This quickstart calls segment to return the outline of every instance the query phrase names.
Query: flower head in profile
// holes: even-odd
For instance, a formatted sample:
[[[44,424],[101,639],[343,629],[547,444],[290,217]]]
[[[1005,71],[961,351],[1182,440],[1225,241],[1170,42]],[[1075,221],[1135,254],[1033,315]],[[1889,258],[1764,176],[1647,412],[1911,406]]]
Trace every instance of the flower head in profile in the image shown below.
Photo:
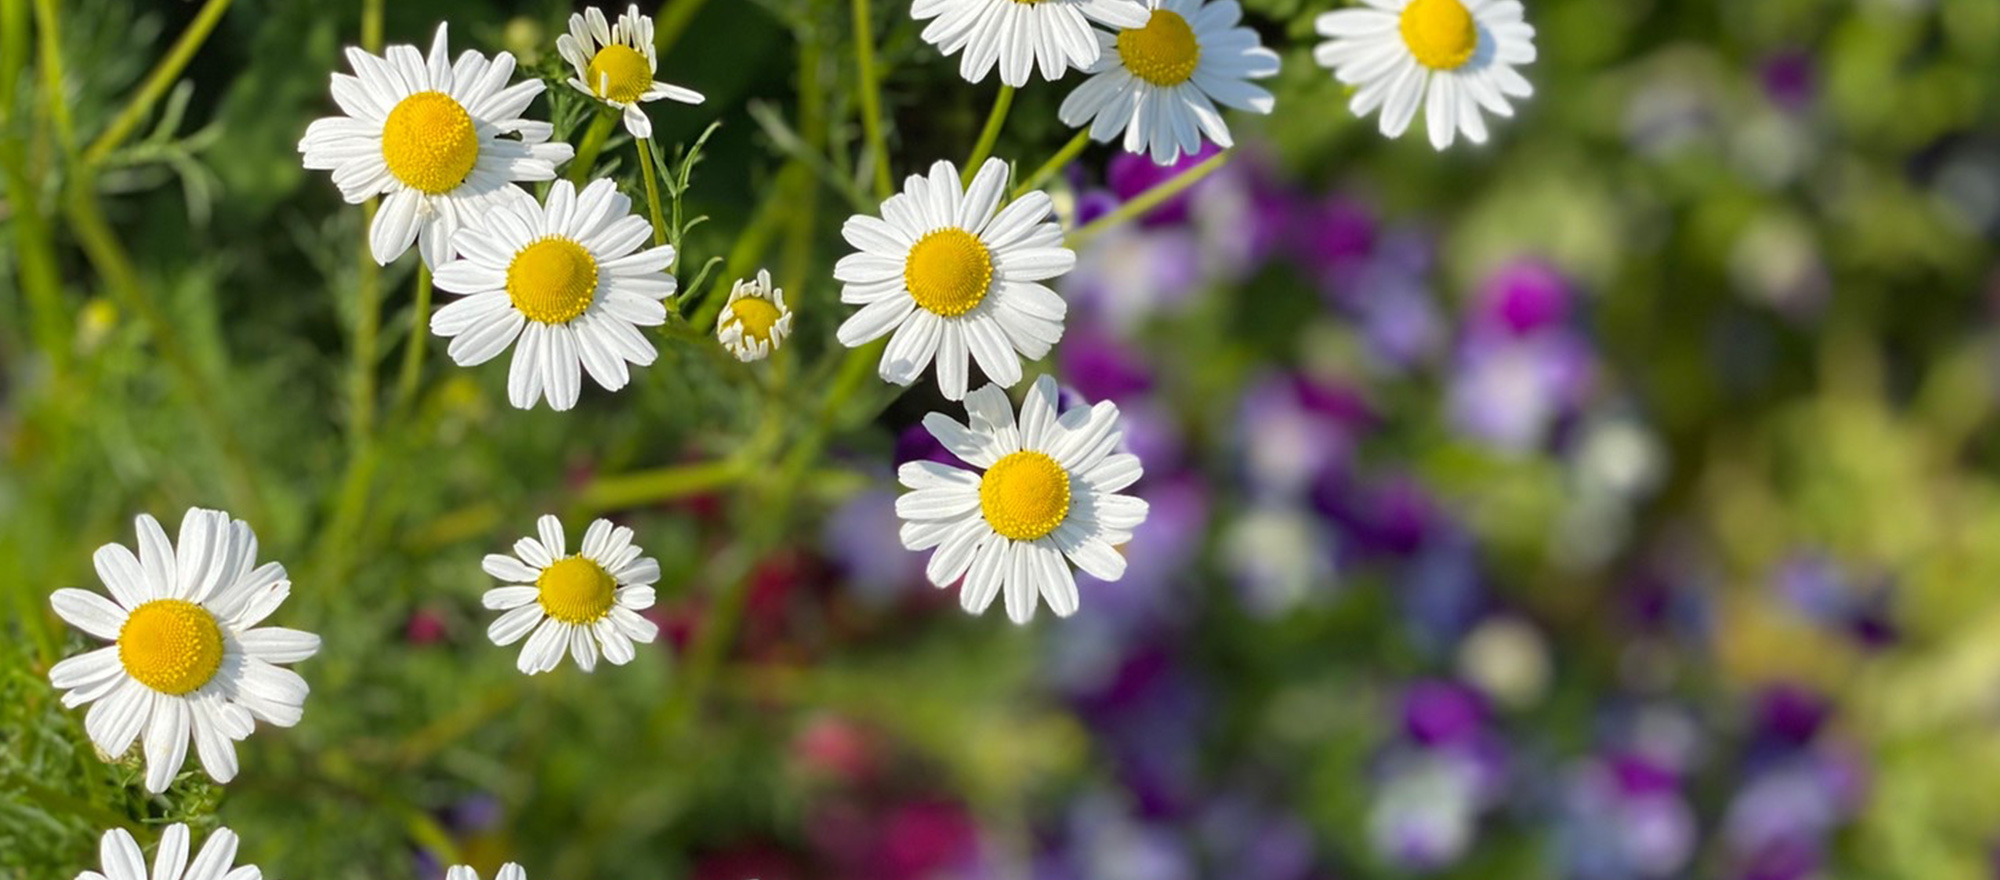
[[[504,612],[487,630],[495,645],[506,646],[527,637],[516,667],[530,675],[555,669],[567,653],[585,673],[594,670],[599,654],[616,666],[628,663],[635,657],[634,643],[651,643],[658,634],[657,626],[637,613],[654,605],[660,566],[632,543],[633,530],[599,518],[586,529],[578,554],[568,554],[563,527],[555,516],[545,515],[538,520],[538,537],[523,537],[514,546],[514,555],[490,554],[483,561],[484,571],[508,584],[488,591],[481,600],[486,608]]]
[[[1142,0],[913,0],[912,15],[916,20],[929,22],[920,35],[946,55],[960,54],[960,73],[967,82],[981,82],[998,65],[1003,84],[1018,87],[1024,85],[1038,65],[1043,79],[1057,80],[1070,68],[1086,68],[1098,60],[1100,47],[1090,21],[1121,29],[1145,26],[1148,13]]]
[[[176,823],[166,827],[162,834],[150,871],[136,839],[122,827],[106,831],[102,836],[100,846],[101,871],[83,871],[74,880],[261,880],[261,869],[248,865],[232,868],[239,845],[239,837],[227,828],[216,828],[190,862],[190,833],[187,824]]]
[[[1239,25],[1242,10],[1235,0],[1148,0],[1150,19],[1141,26],[1095,34],[1103,50],[1098,60],[1087,69],[1091,76],[1065,100],[1058,111],[1063,124],[1079,127],[1089,124],[1092,138],[1105,143],[1122,133],[1125,151],[1149,155],[1157,163],[1165,165],[1200,150],[1202,136],[1225,148],[1234,144],[1217,105],[1268,115],[1275,103],[1270,93],[1248,81],[1277,74],[1279,56],[1262,45],[1255,31]]]
[[[569,17],[569,33],[557,37],[557,50],[576,72],[567,83],[579,91],[621,111],[624,125],[633,138],[651,137],[651,123],[639,104],[666,99],[688,104],[703,103],[703,94],[652,79],[659,66],[654,41],[654,21],[634,4],[611,25],[596,6]]]
[[[960,602],[969,613],[981,613],[1003,592],[1008,616],[1018,624],[1030,621],[1042,600],[1060,617],[1076,612],[1080,601],[1070,563],[1102,581],[1122,578],[1127,562],[1114,547],[1126,543],[1149,512],[1145,500],[1118,493],[1138,480],[1143,471],[1138,457],[1120,450],[1123,437],[1118,406],[1107,401],[1059,412],[1056,381],[1045,375],[1031,387],[1016,419],[1014,408],[1001,388],[990,384],[965,397],[969,423],[963,424],[939,412],[925,416],[924,425],[954,456],[980,470],[974,471],[930,461],[913,461],[900,468],[899,481],[910,490],[897,500],[902,542],[911,550],[935,549],[925,571],[932,583],[944,588],[963,578]]]
[[[862,307],[837,330],[840,343],[854,348],[893,332],[878,368],[884,381],[910,386],[935,359],[940,390],[949,400],[963,399],[969,383],[969,361],[976,361],[986,377],[1003,388],[1017,384],[1023,374],[1019,358],[1040,359],[1061,337],[1067,304],[1042,282],[1068,272],[1076,263],[1076,253],[1063,246],[1063,230],[1049,218],[1054,208],[1047,194],[1032,191],[1002,207],[1008,184],[1007,164],[990,158],[966,188],[961,188],[959,171],[948,161],[935,162],[928,176],[910,175],[902,191],[881,204],[882,218],[853,215],[842,228],[843,237],[859,251],[838,261],[834,277],[843,283],[842,302]]]
[[[1357,88],[1349,107],[1359,117],[1380,111],[1380,131],[1389,138],[1401,137],[1421,106],[1427,109],[1426,125],[1432,145],[1440,151],[1451,146],[1460,132],[1473,143],[1484,143],[1489,134],[1481,111],[1504,117],[1513,115],[1510,98],[1529,98],[1533,86],[1515,69],[1535,61],[1534,28],[1525,22],[1520,0],[1364,0],[1366,6],[1325,12],[1316,19],[1317,32],[1330,39],[1315,49],[1314,58],[1341,82]]]
[[[489,60],[479,52],[465,51],[454,62],[448,56],[446,27],[440,24],[427,58],[412,45],[391,46],[382,57],[351,47],[346,53],[355,75],[333,74],[332,96],[344,115],[313,121],[298,144],[306,169],[329,170],[347,202],[358,204],[378,195],[385,197],[370,227],[370,250],[377,262],[386,265],[416,244],[426,265],[436,267],[450,257],[456,231],[519,192],[514,182],[553,180],[556,167],[574,155],[569,144],[551,143],[552,125],[522,118],[522,113],[545,86],[536,78],[509,85],[516,64],[512,55],[503,51]]]
[[[286,728],[298,723],[309,688],[298,674],[275,665],[309,659],[321,646],[317,635],[290,629],[257,626],[290,595],[285,569],[276,562],[256,566],[257,540],[247,524],[219,511],[193,509],[184,514],[177,548],[150,514],[137,517],[138,555],[118,543],[103,545],[94,556],[95,567],[111,598],[81,589],[58,589],[50,599],[58,615],[81,631],[114,644],[60,661],[49,672],[67,707],[93,704],[84,721],[87,734],[105,755],[122,756],[143,733],[147,790],[164,792],[185,763],[190,739],[208,775],[221,784],[233,779],[238,769],[234,743],[250,736],[256,720]]]
[[[760,269],[755,278],[736,281],[721,314],[717,327],[718,340],[738,359],[746,363],[763,359],[782,345],[791,332],[793,314],[786,304],[782,289],[773,287],[768,271]]]
[[[515,345],[508,385],[510,403],[524,410],[545,396],[556,411],[571,409],[579,398],[583,371],[608,391],[622,389],[630,379],[627,364],[650,365],[658,353],[639,328],[663,324],[668,316],[662,300],[676,291],[676,280],[666,273],[676,255],[671,245],[646,248],[653,231],[611,180],[601,178],[578,192],[567,180],[552,184],[545,206],[524,193],[490,208],[480,225],[461,230],[454,242],[461,256],[436,268],[436,286],[464,297],[438,310],[431,318],[432,333],[452,339],[447,352],[459,366],[480,365]]]

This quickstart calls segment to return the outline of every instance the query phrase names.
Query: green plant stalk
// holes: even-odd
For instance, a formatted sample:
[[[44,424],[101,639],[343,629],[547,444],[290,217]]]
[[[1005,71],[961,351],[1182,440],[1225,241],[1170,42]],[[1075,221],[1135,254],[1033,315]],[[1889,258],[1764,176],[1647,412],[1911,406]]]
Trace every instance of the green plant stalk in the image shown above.
[[[156,103],[174,83],[229,7],[231,0],[208,0],[166,56],[156,65],[135,95],[127,103],[113,121],[83,153],[84,165],[96,165],[130,136]]]
[[[410,330],[399,375],[396,400],[398,412],[402,411],[414,401],[422,374],[423,361],[429,337],[429,323],[433,290],[433,281],[429,269],[420,263],[417,269]]]
[[[364,0],[360,28],[361,44],[364,49],[372,53],[380,54],[384,40],[384,0]]]
[[[1017,199],[1036,189],[1043,183],[1058,174],[1074,160],[1090,143],[1089,129],[1085,128],[1055,153],[1050,159],[1019,183],[1011,197]]]
[[[1087,225],[1071,232],[1066,239],[1066,245],[1072,248],[1079,247],[1106,230],[1121,223],[1141,217],[1178,195],[1225,165],[1233,153],[1224,151],[1147,190],[1136,197]]]
[[[363,209],[364,239],[361,246],[349,380],[349,411],[348,428],[351,447],[360,448],[373,433],[376,410],[376,372],[379,365],[378,341],[380,325],[381,267],[375,261],[366,238],[366,230],[372,227],[378,208],[372,200]]]
[[[578,495],[571,506],[578,515],[588,515],[677,500],[737,483],[753,472],[752,462],[741,455],[725,459],[696,462],[594,479]]]
[[[607,139],[618,122],[618,115],[600,110],[593,118],[570,164],[567,177],[574,185],[580,188],[585,185]]]
[[[657,56],[664,56],[675,45],[694,17],[705,6],[706,0],[681,0],[664,8],[656,18],[655,39],[655,51]]]
[[[57,379],[67,375],[72,360],[71,319],[65,302],[53,238],[46,220],[37,207],[38,198],[17,145],[11,141],[0,141],[0,188],[7,192],[15,210],[10,220],[16,245],[19,282],[30,312],[31,328],[37,345],[48,359]]]
[[[0,123],[13,119],[18,92],[17,86],[28,57],[30,21],[27,0],[0,0]]]
[[[961,173],[963,185],[969,185],[981,165],[991,153],[1010,110],[1015,92],[1014,87],[1002,84],[981,134]]]
[[[852,0],[854,38],[857,56],[859,102],[864,134],[872,159],[874,192],[877,200],[886,200],[894,193],[883,118],[879,78],[875,66],[873,19],[869,0]]]
[[[225,488],[233,504],[243,511],[244,517],[253,522],[263,521],[267,508],[255,478],[248,469],[252,459],[217,403],[222,397],[183,348],[173,326],[153,298],[149,288],[141,282],[131,260],[103,218],[85,180],[75,181],[66,200],[68,221],[86,255],[112,292],[147,324],[162,355],[182,387],[202,425],[221,448]]]
[[[58,11],[54,0],[35,0],[38,41],[39,66],[42,76],[42,89],[57,143],[65,157],[73,155],[76,148],[73,122],[64,95],[64,79]]]
[[[651,140],[647,138],[637,138],[634,143],[642,173],[647,198],[650,220],[653,232],[653,242],[656,247],[666,242],[666,231],[662,215]]]

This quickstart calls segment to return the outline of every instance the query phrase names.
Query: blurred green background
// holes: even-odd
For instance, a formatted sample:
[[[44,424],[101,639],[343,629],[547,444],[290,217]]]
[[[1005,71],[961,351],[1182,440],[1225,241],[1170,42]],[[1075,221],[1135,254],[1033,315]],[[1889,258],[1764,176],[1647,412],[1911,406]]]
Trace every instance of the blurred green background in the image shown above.
[[[378,271],[365,257],[363,215],[294,149],[364,27],[362,2],[0,0],[0,837],[0,878],[68,877],[95,867],[98,833],[122,825],[150,844],[165,821],[231,826],[268,877],[414,877],[516,859],[535,877],[1153,880],[1385,877],[1991,877],[2000,851],[2000,449],[1994,430],[2000,170],[2000,5],[1988,0],[1530,0],[1536,93],[1485,147],[1435,154],[1419,135],[1387,142],[1311,57],[1313,18],[1335,0],[1243,0],[1250,22],[1285,59],[1272,117],[1230,119],[1239,143],[1226,168],[1162,211],[1080,243],[1066,343],[1039,369],[1126,410],[1153,511],[1120,584],[1085,583],[1080,615],[1023,626],[963,615],[894,538],[892,465],[927,453],[909,428],[944,400],[867,381],[840,395],[839,223],[870,212],[852,4],[838,0],[667,0],[660,78],[705,92],[703,106],[651,105],[656,137],[669,156],[717,122],[686,192],[682,282],[719,259],[702,289],[769,267],[798,313],[797,335],[771,363],[739,365],[707,336],[658,335],[660,362],[568,413],[508,408],[499,364],[460,370],[434,344],[412,357],[414,255]],[[89,557],[147,511],[171,525],[197,504],[246,518],[295,586],[273,622],[322,634],[303,723],[253,735],[226,789],[191,768],[164,797],[144,796],[136,757],[106,764],[47,682],[47,667],[86,646],[48,608],[54,588],[98,588]],[[485,635],[480,556],[505,549],[543,513],[617,519],[662,566],[661,641],[628,667],[523,678]],[[995,96],[921,41],[903,0],[868,8],[895,174],[966,157]],[[589,111],[554,51],[567,3],[397,0],[380,23],[389,43],[421,43],[448,21],[454,50],[510,51],[552,86],[531,112],[574,142]],[[1067,225],[1109,210],[1164,175],[1094,146],[1051,188]],[[1075,75],[1021,90],[995,154],[1032,170],[1070,138],[1054,116]],[[632,144],[619,134],[595,168],[640,198]],[[185,31],[213,23],[180,72],[147,80]]]

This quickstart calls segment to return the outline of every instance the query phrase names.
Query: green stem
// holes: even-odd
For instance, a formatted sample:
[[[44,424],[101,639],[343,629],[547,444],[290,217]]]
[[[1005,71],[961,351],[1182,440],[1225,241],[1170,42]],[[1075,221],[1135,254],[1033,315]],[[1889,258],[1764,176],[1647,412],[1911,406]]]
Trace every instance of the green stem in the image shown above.
[[[619,117],[616,113],[599,112],[593,119],[570,164],[568,178],[574,185],[580,188],[587,182],[605,142],[618,122]]]
[[[1060,172],[1072,162],[1090,143],[1089,128],[1081,130],[1046,162],[1019,184],[1012,194],[1012,198],[1017,199],[1036,189],[1043,183]]]
[[[1162,182],[1089,224],[1073,231],[1067,237],[1066,244],[1073,248],[1079,247],[1095,236],[1116,225],[1143,216],[1184,191],[1226,164],[1232,154],[1225,150],[1168,180]]]
[[[384,0],[364,0],[360,31],[362,47],[369,52],[379,54],[383,44]]]
[[[969,185],[981,165],[991,153],[1011,107],[1015,92],[1014,87],[1002,84],[981,134],[962,171],[962,184]]]
[[[725,459],[697,462],[595,479],[581,490],[572,506],[580,514],[594,514],[677,500],[730,485],[743,479],[754,470],[747,459],[739,456]]]
[[[664,56],[675,45],[694,17],[704,5],[707,0],[681,0],[664,8],[656,18],[655,37],[655,56]]]
[[[666,230],[662,217],[651,139],[637,138],[634,142],[643,176],[653,234],[654,245],[658,246],[666,242]]]
[[[129,137],[151,110],[153,106],[171,87],[230,5],[231,0],[208,0],[165,57],[156,65],[139,90],[125,106],[111,124],[84,152],[83,161],[87,166],[96,164]]]
[[[859,76],[859,96],[864,133],[872,159],[874,189],[877,200],[886,200],[894,193],[883,123],[879,78],[875,69],[873,21],[869,0],[852,0],[854,35]]]
[[[398,410],[409,405],[414,399],[421,376],[424,356],[430,332],[428,327],[431,308],[433,285],[430,270],[420,262],[416,274],[415,293],[410,330],[398,381],[397,400]]]
[[[251,459],[218,402],[227,398],[211,387],[202,371],[182,346],[170,320],[164,314],[100,212],[93,195],[81,179],[72,186],[66,205],[71,227],[87,256],[112,292],[148,326],[164,360],[181,385],[203,427],[221,448],[222,467],[232,504],[239,506],[248,521],[262,521],[266,508],[256,481],[248,469]]]
[[[373,432],[376,406],[376,372],[379,365],[378,342],[380,324],[381,268],[374,259],[366,238],[366,230],[372,226],[378,207],[373,201],[365,206],[363,220],[364,238],[359,249],[360,264],[349,376],[349,433],[351,444],[357,449]]]
[[[12,120],[18,94],[17,84],[29,57],[29,8],[26,0],[0,0],[0,124]]]
[[[60,34],[58,28],[58,13],[55,0],[35,0],[38,40],[38,52],[46,101],[57,142],[66,157],[72,155],[76,148],[73,124],[65,96]]]

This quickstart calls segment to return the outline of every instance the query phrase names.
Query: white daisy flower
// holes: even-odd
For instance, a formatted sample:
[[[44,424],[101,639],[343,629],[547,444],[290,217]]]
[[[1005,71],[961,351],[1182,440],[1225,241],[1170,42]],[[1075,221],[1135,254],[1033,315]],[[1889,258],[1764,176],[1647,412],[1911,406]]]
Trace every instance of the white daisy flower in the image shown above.
[[[1234,144],[1216,104],[1268,115],[1275,104],[1270,93],[1247,80],[1275,75],[1280,68],[1277,54],[1262,46],[1255,31],[1238,25],[1242,12],[1236,0],[1150,0],[1151,18],[1144,26],[1096,34],[1104,53],[1088,70],[1092,76],[1064,100],[1058,115],[1064,124],[1077,128],[1089,123],[1092,139],[1106,143],[1123,131],[1125,151],[1150,155],[1157,164],[1172,164],[1184,153],[1198,152],[1203,135],[1226,149]]]
[[[158,845],[150,872],[137,842],[131,833],[121,828],[106,831],[100,839],[100,859],[102,871],[82,871],[74,880],[261,880],[261,870],[255,866],[247,865],[232,868],[239,844],[239,837],[227,828],[216,828],[190,862],[190,833],[187,824],[176,823],[165,828]]]
[[[864,306],[844,322],[836,335],[845,346],[857,347],[894,331],[878,368],[883,380],[906,386],[916,381],[935,358],[941,392],[952,401],[964,398],[968,383],[968,357],[975,359],[987,378],[1005,388],[1016,384],[1023,374],[1017,355],[1039,360],[1061,338],[1067,306],[1043,281],[1062,275],[1075,266],[1076,254],[1063,246],[1063,229],[1050,219],[1053,204],[1045,192],[1032,192],[1001,208],[1008,186],[1007,164],[990,158],[964,191],[954,164],[939,160],[928,176],[910,175],[902,192],[882,203],[882,218],[852,216],[841,230],[847,242],[861,251],[842,258],[834,268],[844,303]]]
[[[545,394],[553,410],[569,410],[579,400],[580,368],[607,390],[618,391],[629,382],[628,362],[644,367],[654,362],[657,350],[638,328],[664,324],[668,315],[662,300],[676,292],[676,280],[666,273],[676,255],[671,245],[638,250],[650,241],[653,229],[609,179],[599,179],[578,192],[567,180],[552,184],[545,206],[525,195],[492,206],[478,224],[461,229],[453,243],[461,256],[436,268],[437,288],[466,296],[438,310],[431,318],[432,333],[452,339],[447,353],[460,366],[480,365],[518,342],[509,375],[509,400],[516,408],[529,409]]]
[[[567,652],[586,673],[594,670],[599,653],[616,666],[635,659],[634,643],[650,643],[657,637],[658,626],[636,613],[653,606],[660,565],[632,543],[633,530],[599,518],[585,530],[579,554],[568,555],[562,525],[555,516],[545,515],[537,521],[539,537],[524,537],[514,544],[515,555],[490,554],[481,565],[488,574],[509,584],[486,592],[481,600],[486,608],[505,612],[488,628],[488,637],[501,647],[528,637],[516,663],[521,672],[531,674],[554,670]]]
[[[1090,23],[1091,19],[1118,29],[1145,25],[1148,14],[1142,0],[913,0],[912,15],[917,21],[930,20],[920,36],[948,56],[962,52],[959,69],[963,78],[977,84],[998,64],[1003,84],[1018,87],[1025,84],[1038,62],[1042,78],[1054,82],[1070,68],[1086,68],[1098,59],[1100,48]]]
[[[966,397],[969,426],[936,412],[925,417],[924,426],[950,451],[982,473],[924,460],[903,464],[898,479],[911,490],[896,501],[903,545],[912,550],[935,549],[925,569],[930,581],[943,588],[964,577],[960,603],[969,613],[982,613],[1003,591],[1008,615],[1017,624],[1033,617],[1038,593],[1058,616],[1067,617],[1078,609],[1078,590],[1064,556],[1091,576],[1109,582],[1122,578],[1127,562],[1114,547],[1126,543],[1149,512],[1145,500],[1117,493],[1137,481],[1143,472],[1138,457],[1120,450],[1123,438],[1119,410],[1111,401],[1059,411],[1057,385],[1045,375],[1032,386],[1021,406],[1019,422],[1005,393],[996,385],[987,385]]]
[[[552,125],[520,117],[545,84],[535,78],[508,86],[516,64],[512,55],[503,51],[491,59],[471,50],[449,60],[445,25],[439,25],[427,60],[413,45],[391,46],[381,58],[354,47],[346,51],[356,75],[333,74],[332,96],[345,115],[315,120],[298,144],[306,169],[329,170],[347,202],[357,204],[377,195],[386,195],[370,229],[370,249],[377,262],[386,265],[416,244],[425,264],[434,268],[449,258],[455,231],[516,192],[512,182],[553,180],[556,166],[573,157],[571,145],[551,142]]]
[[[786,304],[782,289],[774,288],[768,271],[760,269],[755,278],[736,281],[722,313],[717,329],[719,341],[741,361],[750,362],[763,359],[778,348],[790,334],[793,316]]]
[[[519,864],[510,862],[503,865],[495,876],[495,880],[526,880],[526,872]],[[479,873],[473,868],[463,865],[450,867],[446,874],[446,880],[479,880]]]
[[[1317,47],[1313,57],[1345,84],[1358,87],[1349,107],[1359,117],[1381,110],[1380,130],[1386,137],[1400,137],[1423,104],[1428,104],[1427,129],[1434,148],[1449,148],[1460,131],[1473,143],[1485,143],[1488,131],[1480,109],[1506,118],[1514,113],[1508,98],[1527,98],[1533,87],[1515,69],[1535,61],[1534,29],[1523,20],[1524,10],[1519,0],[1364,0],[1367,6],[1326,12],[1316,19],[1317,32],[1331,39]]]
[[[190,737],[206,771],[218,784],[230,781],[239,769],[233,743],[247,738],[258,720],[284,728],[298,724],[309,688],[298,674],[273,664],[303,661],[319,651],[320,637],[299,630],[257,626],[289,596],[290,581],[279,562],[256,566],[257,540],[247,524],[220,511],[190,509],[182,519],[177,550],[152,515],[137,516],[138,556],[118,543],[101,546],[93,556],[96,569],[111,598],[79,589],[58,589],[50,598],[55,611],[68,623],[113,645],[62,660],[49,673],[67,708],[94,702],[85,719],[86,733],[105,755],[122,756],[143,733],[147,790],[164,792],[185,763]]]
[[[641,13],[638,5],[633,3],[614,25],[608,25],[602,11],[594,7],[569,17],[569,33],[557,37],[557,50],[577,73],[567,81],[574,88],[621,111],[626,130],[635,138],[650,138],[652,126],[639,104],[666,99],[688,104],[701,104],[705,99],[701,93],[652,79],[657,67],[653,19]]]

